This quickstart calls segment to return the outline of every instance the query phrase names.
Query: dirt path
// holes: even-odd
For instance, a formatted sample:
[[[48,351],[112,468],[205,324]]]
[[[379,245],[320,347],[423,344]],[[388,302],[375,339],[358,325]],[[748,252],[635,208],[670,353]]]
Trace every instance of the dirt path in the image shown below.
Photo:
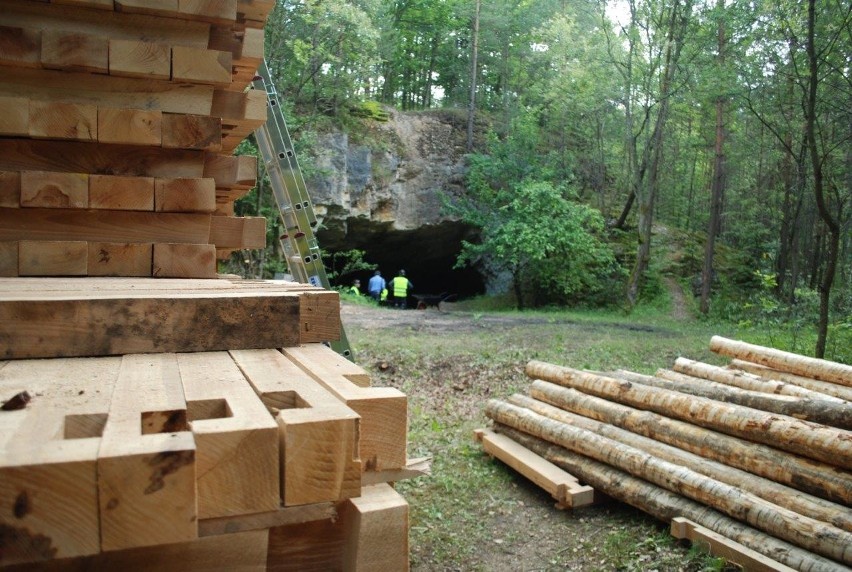
[[[687,301],[681,285],[672,277],[665,277],[665,283],[672,297],[672,306],[671,315],[673,319],[680,321],[688,321],[694,319],[689,309]]]

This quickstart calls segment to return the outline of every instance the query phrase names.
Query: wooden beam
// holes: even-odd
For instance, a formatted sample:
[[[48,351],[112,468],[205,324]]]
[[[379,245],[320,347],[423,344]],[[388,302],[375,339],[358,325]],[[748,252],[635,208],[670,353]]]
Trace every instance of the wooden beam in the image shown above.
[[[105,38],[91,35],[52,30],[43,30],[42,36],[40,62],[42,66],[47,68],[95,73],[108,73],[109,40]]]
[[[171,179],[157,178],[154,182],[155,199],[154,204],[154,210],[158,212],[185,212],[208,213],[214,212],[216,195],[215,180],[211,178],[175,178]]]
[[[735,564],[751,572],[794,572],[793,568],[788,567],[713,531],[703,527],[686,518],[676,517],[671,521],[671,535],[678,539],[689,539],[694,546],[715,556],[723,558],[729,563]]]
[[[188,409],[188,417],[197,448],[198,518],[213,518],[272,511],[278,508],[280,501],[278,438],[278,426],[227,352],[178,353],[178,364]]]
[[[265,283],[245,285],[224,280],[90,279],[73,281],[44,279],[24,281],[6,278],[0,281],[0,359],[12,358],[117,355],[132,353],[206,351],[294,346],[300,343],[300,297],[306,293],[281,284]],[[336,299],[336,292],[328,295]]]
[[[28,136],[36,138],[60,139],[82,141],[96,141],[98,137],[98,111],[96,105],[30,100],[29,105],[29,117]]]
[[[89,175],[82,173],[67,173],[36,171],[22,171],[20,175],[20,184],[21,188],[20,203],[21,207],[46,208],[83,209],[89,207]]]
[[[232,217],[212,216],[211,221],[209,243],[214,244],[219,248],[247,249],[262,248],[266,247],[266,219],[262,217]]]
[[[146,78],[134,78],[51,70],[16,68],[14,73],[0,77],[0,95],[7,97],[17,97],[24,92],[31,99],[46,101],[97,105],[103,107],[147,109],[175,113],[184,113],[204,115],[210,114],[214,87]]]
[[[404,394],[393,388],[365,388],[359,387],[338,373],[335,368],[327,366],[329,355],[335,352],[323,344],[309,344],[298,347],[287,347],[282,350],[284,354],[317,381],[334,394],[361,417],[360,440],[360,457],[364,471],[376,470],[397,469],[405,466],[407,459],[406,453],[407,437],[407,399]]]
[[[475,439],[482,444],[484,452],[500,460],[550,494],[557,502],[557,506],[561,508],[574,508],[594,504],[594,491],[592,487],[580,485],[578,479],[548,461],[505,436],[486,429],[479,429],[474,432]]]
[[[98,479],[102,550],[106,551],[187,541],[197,538],[196,447],[187,425],[185,401],[176,356],[168,353],[152,355],[124,355],[112,398],[108,421],[105,428],[98,456]]]
[[[146,41],[111,39],[109,43],[109,74],[113,76],[140,77],[154,79],[171,79],[171,50],[170,46]]]
[[[97,459],[102,433],[110,408],[111,395],[119,374],[120,358],[103,358],[94,360],[18,360],[0,364],[0,401],[26,390],[33,399],[21,410],[0,412],[0,527],[3,531],[3,548],[0,552],[0,566],[64,558],[97,553],[100,549],[97,468]]]
[[[159,278],[216,278],[216,250],[214,245],[203,244],[154,243],[153,248],[153,257],[152,276]]]
[[[155,179],[151,177],[136,177],[101,175],[89,175],[89,208],[108,210],[128,210],[153,211],[155,202]]]
[[[14,277],[18,276],[18,258],[19,246],[17,241],[0,241],[0,277]]]
[[[332,394],[320,386],[297,366],[276,350],[231,350],[231,356],[264,404],[273,411],[280,431],[281,495],[284,506],[292,506],[339,500],[358,495],[361,488],[361,464],[358,456],[359,416]]]
[[[170,114],[163,114],[162,139],[162,144],[164,148],[193,149],[211,151],[217,151],[221,149],[222,143],[222,128],[221,119],[204,115]]]
[[[7,65],[36,68],[41,66],[41,54],[42,34],[40,30],[14,26],[0,25],[0,63]]]
[[[343,504],[340,511],[346,530],[342,569],[347,572],[368,572],[376,570],[392,570],[404,572],[409,570],[409,547],[408,530],[409,508],[405,499],[390,486],[386,484],[364,486],[359,497],[350,499]]]
[[[195,83],[202,83],[217,86],[229,86],[232,79],[232,56],[230,52],[203,49],[174,45],[172,49],[172,80],[177,81],[183,81]]]
[[[0,96],[0,135],[7,136],[27,136],[29,133],[29,99],[22,97]],[[4,33],[1,27],[0,29],[0,34]]]
[[[152,273],[153,245],[149,243],[124,243],[90,242],[89,247],[87,276],[96,276],[151,277]]]
[[[255,186],[257,179],[257,158],[249,155],[242,155],[238,156],[214,154],[210,153],[205,156],[203,176],[216,178],[217,189],[250,189]]]
[[[209,237],[210,214],[150,213],[146,212],[69,209],[28,209],[0,209],[0,240],[64,240],[98,242],[142,242],[146,243],[167,242],[197,244],[206,244]]]
[[[162,112],[130,109],[99,108],[98,113],[98,142],[105,143],[136,145],[148,145],[159,146],[162,142]]]
[[[431,475],[431,457],[423,457],[409,460],[404,468],[390,470],[374,471],[363,473],[361,481],[363,486],[387,483],[394,483],[398,481],[411,479]]]
[[[20,204],[21,187],[20,172],[16,171],[0,171],[0,208],[18,208]]]
[[[288,507],[280,507],[275,510],[262,513],[250,514],[199,520],[199,537],[229,535],[240,532],[255,530],[266,530],[271,528],[305,523],[324,520],[337,520],[337,510],[335,504],[330,502]]]
[[[204,152],[187,150],[164,150],[158,147],[144,147],[125,145],[104,145],[83,142],[10,139],[0,139],[0,170],[11,171],[34,170],[132,176],[175,177],[193,177],[212,176],[217,179],[217,186],[228,186],[229,175],[213,169],[210,175],[203,174],[207,167]],[[225,177],[222,182],[216,177],[221,174]]]
[[[80,241],[37,241],[21,240],[19,244],[19,255],[18,272],[19,276],[85,276],[88,268],[88,243]]]

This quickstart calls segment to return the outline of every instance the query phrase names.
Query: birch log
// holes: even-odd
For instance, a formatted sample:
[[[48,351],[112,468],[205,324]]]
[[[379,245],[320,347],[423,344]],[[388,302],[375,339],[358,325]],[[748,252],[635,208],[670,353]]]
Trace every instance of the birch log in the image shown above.
[[[852,388],[824,381],[814,379],[776,370],[762,365],[737,359],[733,359],[729,365],[729,368],[740,370],[754,374],[765,380],[781,381],[828,395],[843,399],[847,401],[852,401]]]
[[[770,503],[756,496],[710,478],[687,468],[661,460],[649,454],[582,429],[554,421],[523,408],[493,399],[486,406],[485,413],[491,419],[610,465],[672,491],[712,507],[732,517],[794,544],[845,564],[852,564],[852,534],[835,527]]]
[[[803,572],[850,572],[848,568],[749,527],[712,509],[604,464],[582,456],[507,426],[496,424],[495,429],[511,438],[520,444],[581,479],[585,483],[620,501],[644,511],[658,519],[667,522],[678,516],[686,517],[704,527],[733,540],[774,560]]]
[[[786,450],[847,469],[852,468],[852,433],[843,430],[805,422],[786,416],[767,413],[736,405],[723,403],[710,399],[687,395],[674,391],[650,387],[537,361],[530,361],[525,368],[529,377],[544,379],[594,395],[614,400],[627,405],[657,412],[729,434],[775,446],[782,446]]]
[[[765,445],[757,444],[663,416],[652,412],[639,410],[543,381],[534,381],[530,387],[530,393],[534,398],[548,402],[560,408],[658,440],[695,454],[727,464],[826,499],[845,504],[852,504],[852,474],[832,466],[784,452]]]
[[[742,389],[668,370],[662,369],[643,383],[651,386],[709,398],[715,400],[792,417],[843,429],[852,429],[852,404],[846,404],[837,400],[815,399],[784,395],[772,395],[757,391]]]
[[[725,338],[718,336],[712,336],[710,344],[711,351],[730,357],[763,365],[777,370],[815,379],[834,383],[852,388],[852,366],[817,358],[810,357]]]
[[[772,394],[787,395],[813,399],[820,399],[832,401],[843,404],[852,405],[846,400],[780,380],[773,380],[765,379],[757,375],[742,371],[732,370],[680,357],[675,362],[673,370],[680,373],[744,389]]]
[[[702,474],[756,495],[768,501],[814,519],[831,524],[848,532],[852,532],[852,511],[848,508],[815,496],[809,495],[773,481],[665,444],[651,438],[641,436],[617,427],[568,412],[533,398],[516,394],[508,399],[509,403],[529,410],[559,422],[569,424],[646,452],[663,460],[687,467]],[[562,389],[551,385],[554,390]]]

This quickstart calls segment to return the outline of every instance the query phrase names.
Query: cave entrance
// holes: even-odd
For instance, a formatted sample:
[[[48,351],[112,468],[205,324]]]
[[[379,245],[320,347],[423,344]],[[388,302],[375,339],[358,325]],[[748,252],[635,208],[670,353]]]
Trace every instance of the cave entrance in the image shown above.
[[[356,249],[364,251],[366,261],[376,265],[388,282],[403,268],[414,286],[414,294],[456,294],[460,299],[485,293],[485,284],[481,275],[472,268],[453,269],[463,240],[472,240],[476,231],[471,227],[458,222],[446,222],[403,231],[391,229],[389,225],[381,225],[362,219],[350,219],[344,232],[318,230],[317,240],[324,250],[333,252]],[[339,276],[338,285],[350,285],[355,278],[360,279],[362,291],[366,292],[367,283],[373,272],[365,271]]]

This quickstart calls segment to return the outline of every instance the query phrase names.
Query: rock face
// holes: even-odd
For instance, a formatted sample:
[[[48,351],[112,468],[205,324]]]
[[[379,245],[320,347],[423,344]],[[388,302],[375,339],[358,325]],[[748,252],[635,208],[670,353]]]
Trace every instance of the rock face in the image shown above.
[[[375,123],[371,136],[372,146],[353,142],[345,132],[320,135],[319,154],[313,159],[315,174],[307,182],[320,224],[317,237],[322,248],[328,251],[364,249],[368,261],[377,264],[388,278],[404,267],[419,293],[448,292],[467,295],[482,291],[482,280],[474,270],[453,270],[462,239],[471,239],[472,232],[469,227],[449,218],[442,210],[442,195],[462,193],[465,173],[465,127],[463,117],[446,112],[403,113],[392,111],[388,123]],[[356,276],[341,277],[350,280]]]

